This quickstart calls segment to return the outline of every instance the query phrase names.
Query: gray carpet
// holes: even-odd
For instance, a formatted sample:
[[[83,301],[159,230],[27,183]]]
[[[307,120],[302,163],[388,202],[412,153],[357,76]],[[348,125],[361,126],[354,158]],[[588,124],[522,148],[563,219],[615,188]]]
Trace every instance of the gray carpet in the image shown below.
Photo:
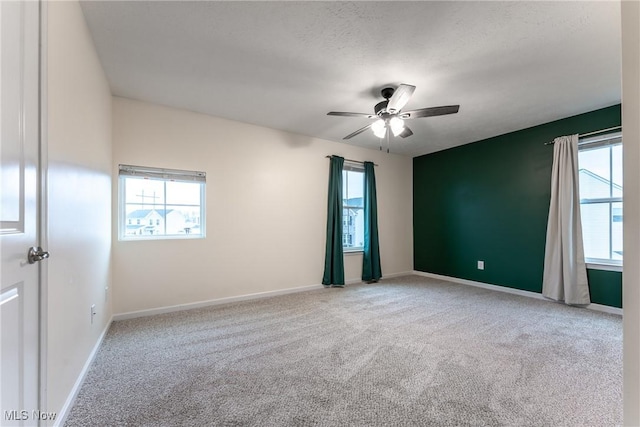
[[[622,424],[622,318],[538,300],[413,276],[373,283],[318,290],[113,323],[69,415],[66,426],[304,426],[497,425],[520,426],[609,426]]]

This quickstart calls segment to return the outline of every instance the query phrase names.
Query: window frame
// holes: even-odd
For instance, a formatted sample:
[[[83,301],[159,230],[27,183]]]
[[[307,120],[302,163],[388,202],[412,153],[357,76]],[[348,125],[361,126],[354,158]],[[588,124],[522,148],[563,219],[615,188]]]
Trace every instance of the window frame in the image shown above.
[[[620,202],[624,213],[624,188],[621,189],[622,196],[618,197],[613,197],[613,183],[612,179],[613,171],[613,155],[610,150],[609,154],[609,175],[608,179],[610,184],[609,197],[587,198],[580,198],[580,206],[582,211],[582,205],[597,204],[608,204],[609,218],[609,254],[611,254],[613,247],[613,205]],[[618,131],[592,137],[580,138],[578,145],[578,152],[583,151],[587,151],[607,147],[611,150],[616,146],[620,145],[622,148],[622,131]],[[621,271],[623,266],[624,258],[620,260],[601,258],[594,258],[588,257],[585,253],[585,262],[588,268],[615,271]],[[578,161],[578,168],[580,171],[580,165]],[[584,237],[584,227],[582,233]]]
[[[206,239],[206,172],[138,166],[119,164],[118,189],[118,241],[127,241],[164,240],[195,239]],[[166,192],[166,182],[178,182],[197,183],[200,187],[200,214],[199,223],[201,233],[197,234],[183,233],[185,234],[164,234],[160,235],[146,234],[135,236],[126,234],[126,229],[127,221],[126,214],[127,210],[126,193],[126,179],[146,179],[163,182]],[[166,210],[171,206],[187,206],[183,204],[168,204],[165,199],[162,205],[162,209]],[[137,219],[137,224],[141,223],[140,219]],[[153,218],[148,220],[153,222]],[[166,218],[164,222],[166,228]]]
[[[348,161],[346,159],[343,165],[342,172],[355,172],[362,173],[363,177],[363,189],[362,187],[363,201],[364,199],[364,173],[365,171],[363,163]],[[345,254],[349,254],[360,253],[364,252],[364,246],[355,247],[351,246],[345,246],[345,234],[344,225],[345,221],[350,222],[342,215],[341,219],[343,226],[342,238],[343,252]],[[350,209],[359,210],[364,214],[364,206],[360,207],[356,206],[347,205],[343,202],[347,200],[346,195],[343,194],[343,201],[342,206],[341,213],[346,209]],[[348,189],[348,182],[346,185]]]

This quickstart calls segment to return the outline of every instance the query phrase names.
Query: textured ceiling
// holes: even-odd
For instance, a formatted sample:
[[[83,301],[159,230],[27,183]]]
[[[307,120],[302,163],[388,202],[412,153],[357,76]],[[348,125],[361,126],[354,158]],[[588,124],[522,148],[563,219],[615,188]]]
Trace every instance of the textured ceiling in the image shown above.
[[[81,5],[114,95],[162,104],[334,141],[369,123],[368,119],[326,116],[327,111],[373,112],[373,106],[382,99],[379,92],[385,86],[407,83],[418,87],[404,110],[460,103],[459,114],[408,121],[415,135],[405,139],[391,139],[391,152],[409,155],[425,154],[618,103],[621,99],[620,60],[620,6],[618,1],[584,2],[573,1],[447,2],[204,2],[84,1]],[[380,141],[369,131],[353,138],[347,143],[377,149]]]

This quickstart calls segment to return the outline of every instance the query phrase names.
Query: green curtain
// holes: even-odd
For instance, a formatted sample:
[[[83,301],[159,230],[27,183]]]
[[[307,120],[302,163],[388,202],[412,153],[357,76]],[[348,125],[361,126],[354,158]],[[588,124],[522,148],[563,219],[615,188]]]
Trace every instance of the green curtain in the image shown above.
[[[363,261],[362,280],[366,282],[377,282],[382,276],[379,249],[376,188],[374,166],[373,162],[365,162],[364,165],[365,170],[364,175],[365,186],[364,199],[364,248]]]
[[[328,199],[327,226],[326,241],[325,264],[322,284],[326,286],[330,285],[339,286],[344,286],[344,268],[342,234],[342,206],[343,202],[342,197],[342,184],[343,186],[342,174],[344,158],[337,156],[332,156],[330,160],[330,169]]]

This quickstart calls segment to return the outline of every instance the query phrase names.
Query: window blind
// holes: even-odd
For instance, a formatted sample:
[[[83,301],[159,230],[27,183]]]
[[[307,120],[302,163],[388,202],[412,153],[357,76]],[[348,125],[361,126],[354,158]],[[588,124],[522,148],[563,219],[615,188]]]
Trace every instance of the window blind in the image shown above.
[[[119,176],[127,176],[145,178],[161,179],[174,181],[197,182],[206,182],[206,172],[198,171],[192,171],[169,169],[146,167],[127,165],[119,164]]]

